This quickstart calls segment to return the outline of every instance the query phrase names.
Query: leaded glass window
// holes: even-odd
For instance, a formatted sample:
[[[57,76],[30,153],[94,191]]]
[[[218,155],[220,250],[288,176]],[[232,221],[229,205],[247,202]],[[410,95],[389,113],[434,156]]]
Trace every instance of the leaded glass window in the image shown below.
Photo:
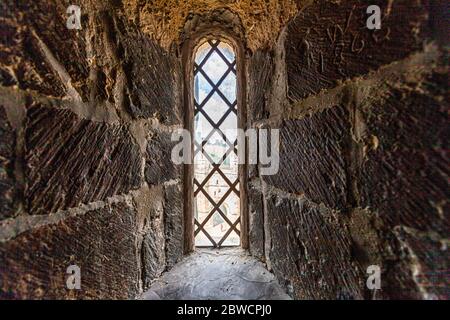
[[[237,139],[236,131],[238,127],[237,116],[236,61],[234,49],[225,42],[218,40],[207,40],[198,49],[195,56],[194,75],[194,95],[195,99],[194,108],[194,188],[195,246],[200,247],[209,247],[236,246],[240,244],[240,200],[238,166]]]

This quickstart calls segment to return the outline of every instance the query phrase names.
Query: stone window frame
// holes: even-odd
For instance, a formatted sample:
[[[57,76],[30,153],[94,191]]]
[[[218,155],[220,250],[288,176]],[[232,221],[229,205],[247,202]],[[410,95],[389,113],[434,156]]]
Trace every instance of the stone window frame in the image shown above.
[[[234,36],[227,31],[219,27],[204,27],[203,30],[197,31],[188,38],[183,44],[181,48],[183,79],[183,95],[182,99],[184,127],[194,136],[194,66],[195,54],[197,50],[205,41],[210,40],[218,39],[225,42],[231,46],[235,52],[236,62],[237,109],[238,111],[237,117],[238,127],[245,130],[247,121],[246,116],[246,98],[247,92],[246,88],[245,57],[245,52],[243,44],[239,37]],[[184,173],[183,183],[184,203],[184,253],[187,254],[195,250],[195,242],[194,233],[195,229],[194,220],[194,168],[193,161],[194,147],[192,142],[191,147],[192,158],[191,163],[183,165]],[[246,159],[245,164],[240,164],[238,169],[240,196],[240,247],[247,250],[249,246],[248,228],[249,220],[247,196],[247,169],[248,148],[246,143],[245,148]]]

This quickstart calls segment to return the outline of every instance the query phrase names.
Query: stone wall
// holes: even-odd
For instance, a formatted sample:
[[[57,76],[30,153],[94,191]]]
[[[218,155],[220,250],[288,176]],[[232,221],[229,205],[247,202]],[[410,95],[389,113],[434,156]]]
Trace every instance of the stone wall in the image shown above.
[[[249,112],[250,126],[280,128],[280,171],[274,176],[258,176],[251,172],[249,204],[251,221],[264,226],[264,232],[250,225],[250,251],[264,259],[293,297],[299,299],[354,299],[433,298],[448,299],[449,237],[449,218],[448,99],[448,54],[448,16],[441,13],[449,10],[446,1],[396,0],[371,1],[382,8],[382,28],[376,32],[366,29],[368,1],[323,1],[317,0],[302,8],[285,29],[274,49],[255,51],[250,59],[248,69],[250,84],[259,83],[249,94]],[[378,264],[381,268],[381,290],[374,292],[366,288],[366,268]]]
[[[248,127],[280,128],[280,170],[275,176],[259,176],[258,166],[249,166],[248,191],[250,252],[264,261],[295,299],[337,299],[448,298],[449,253],[448,68],[448,3],[443,0],[372,0],[382,8],[382,30],[372,32],[366,28],[366,0],[201,1],[153,1],[137,0],[115,1],[80,0],[83,30],[69,30],[65,27],[69,0],[2,1],[0,5],[0,174],[0,298],[135,298],[152,280],[179,261],[183,253],[183,170],[170,162],[171,132],[183,126],[181,69],[180,54],[175,51],[203,17],[217,27],[216,17],[232,17],[242,38],[246,59]],[[382,289],[375,292],[366,289],[366,267],[379,264],[382,271]],[[81,268],[81,290],[66,289],[66,267],[75,264]]]
[[[165,50],[122,15],[125,10],[115,1],[81,1],[82,15],[82,30],[67,30],[66,25],[68,1],[8,1],[2,1],[0,12],[2,35],[0,39],[0,237],[0,298],[78,298],[134,298],[148,286],[150,281],[179,260],[183,251],[183,236],[181,170],[170,162],[171,132],[182,126],[180,113],[179,80],[180,67],[174,53]],[[68,290],[66,286],[67,268],[75,264],[81,268],[81,290]]]

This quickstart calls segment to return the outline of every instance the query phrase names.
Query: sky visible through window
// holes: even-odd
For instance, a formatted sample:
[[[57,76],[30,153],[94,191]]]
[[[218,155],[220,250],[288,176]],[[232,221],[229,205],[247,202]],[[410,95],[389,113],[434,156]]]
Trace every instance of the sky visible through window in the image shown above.
[[[215,247],[240,245],[240,211],[237,148],[236,134],[237,124],[236,77],[236,62],[233,48],[226,43],[218,40],[209,40],[200,46],[195,56],[194,79],[195,114],[194,124],[195,144],[194,169],[195,173],[194,185],[195,205],[194,211],[196,228],[195,235],[195,246],[211,246]]]

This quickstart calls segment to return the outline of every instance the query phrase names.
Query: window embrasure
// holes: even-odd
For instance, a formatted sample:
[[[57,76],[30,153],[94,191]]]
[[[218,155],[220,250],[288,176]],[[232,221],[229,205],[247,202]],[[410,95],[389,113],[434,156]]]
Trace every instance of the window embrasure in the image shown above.
[[[238,126],[236,58],[234,49],[225,42],[216,39],[206,41],[200,45],[195,54],[194,71],[194,161],[194,192],[195,246],[200,247],[207,247],[236,246],[240,244],[240,196],[239,185],[237,131]]]

